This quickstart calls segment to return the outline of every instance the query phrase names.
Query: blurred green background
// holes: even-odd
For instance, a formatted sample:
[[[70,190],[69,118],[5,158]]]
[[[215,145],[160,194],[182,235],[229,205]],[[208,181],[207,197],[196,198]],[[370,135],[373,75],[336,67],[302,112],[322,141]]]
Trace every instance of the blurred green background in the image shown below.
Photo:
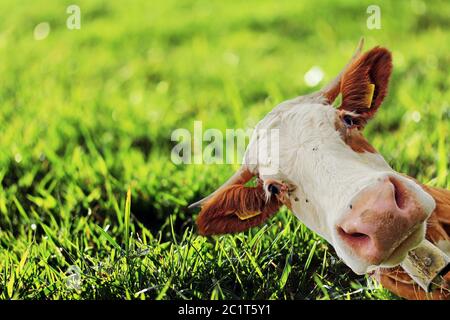
[[[393,51],[394,66],[389,95],[377,116],[366,128],[366,136],[394,168],[431,185],[449,188],[450,76],[450,3],[446,1],[247,1],[45,1],[1,0],[0,8],[0,299],[57,299],[113,298],[204,299],[246,298],[273,299],[388,299],[395,298],[366,277],[356,276],[340,261],[326,242],[310,232],[285,209],[265,226],[237,235],[206,238],[195,235],[195,213],[185,206],[208,194],[223,182],[237,167],[228,165],[175,165],[170,161],[171,133],[176,128],[193,129],[193,120],[203,120],[203,128],[250,128],[277,104],[286,99],[316,90],[337,74],[348,60],[361,36],[365,36],[367,49],[379,44]],[[81,30],[68,30],[66,8],[73,3],[81,8]],[[368,30],[366,7],[375,3],[381,7],[381,29]],[[307,86],[304,76],[314,66],[324,71],[323,81],[313,87]],[[131,219],[125,204],[127,188],[131,188]],[[77,282],[69,282],[74,265],[82,278]]]

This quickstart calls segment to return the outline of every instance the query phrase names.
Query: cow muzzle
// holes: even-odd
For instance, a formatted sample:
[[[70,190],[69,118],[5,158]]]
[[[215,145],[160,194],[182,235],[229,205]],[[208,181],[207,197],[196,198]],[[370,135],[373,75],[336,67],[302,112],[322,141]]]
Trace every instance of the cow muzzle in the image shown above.
[[[386,176],[361,191],[352,201],[347,212],[337,225],[337,232],[342,241],[348,246],[353,254],[369,265],[380,265],[395,256],[405,255],[411,249],[423,240],[424,221],[428,218],[429,214],[419,203],[415,194],[408,189],[400,179],[392,176]]]

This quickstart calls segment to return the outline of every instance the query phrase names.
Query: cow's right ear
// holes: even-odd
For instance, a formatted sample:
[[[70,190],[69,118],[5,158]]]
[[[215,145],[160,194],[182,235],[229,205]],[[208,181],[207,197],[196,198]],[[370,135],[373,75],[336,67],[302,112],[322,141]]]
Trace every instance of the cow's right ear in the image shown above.
[[[204,203],[201,211],[197,219],[198,230],[200,234],[205,235],[221,234],[241,232],[260,224],[277,212],[282,204],[276,195],[272,194],[267,195],[262,184],[259,184],[255,187],[249,187],[242,184],[235,184],[227,186],[215,194]]]

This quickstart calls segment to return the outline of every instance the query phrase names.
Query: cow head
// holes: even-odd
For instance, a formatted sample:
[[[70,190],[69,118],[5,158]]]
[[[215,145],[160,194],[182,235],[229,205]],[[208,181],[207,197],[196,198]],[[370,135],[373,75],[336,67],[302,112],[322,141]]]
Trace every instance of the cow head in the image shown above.
[[[327,86],[318,92],[283,102],[275,108],[259,122],[248,146],[241,169],[213,194],[195,204],[203,206],[197,221],[200,233],[206,235],[239,232],[260,224],[273,214],[284,204],[308,227],[322,236],[334,247],[337,253],[354,272],[361,274],[368,272],[380,266],[387,267],[398,265],[405,257],[406,253],[424,239],[426,220],[434,209],[435,201],[415,181],[394,171],[383,158],[363,137],[364,126],[377,112],[386,94],[392,68],[391,53],[384,48],[376,47],[361,56],[362,40],[354,56],[341,73]],[[255,150],[262,145],[267,145],[268,135],[258,133],[261,129],[270,130],[276,129],[278,134],[276,154],[266,154],[263,162]],[[332,105],[340,93],[343,101],[337,109]],[[258,180],[256,186],[245,185],[254,177]],[[274,171],[273,161],[278,158]]]

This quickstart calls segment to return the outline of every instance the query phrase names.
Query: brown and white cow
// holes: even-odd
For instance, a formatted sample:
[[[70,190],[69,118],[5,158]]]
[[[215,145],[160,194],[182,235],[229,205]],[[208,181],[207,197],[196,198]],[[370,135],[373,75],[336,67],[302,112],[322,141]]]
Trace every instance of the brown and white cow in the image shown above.
[[[192,206],[203,206],[197,220],[199,233],[206,235],[240,232],[260,224],[273,215],[284,204],[308,227],[322,236],[335,248],[337,254],[357,274],[371,273],[387,288],[398,295],[410,299],[445,299],[450,297],[449,288],[444,287],[429,294],[418,287],[414,282],[399,266],[408,252],[426,238],[450,255],[450,191],[426,186],[393,170],[385,160],[363,136],[364,125],[375,115],[387,93],[389,79],[392,69],[391,53],[385,48],[376,47],[361,55],[362,40],[355,54],[343,71],[327,86],[318,92],[286,101],[277,106],[258,123],[255,132],[276,129],[278,134],[276,155],[265,149],[266,155],[262,162],[256,149],[270,144],[268,135],[254,133],[247,149],[241,169],[213,194]],[[342,103],[337,109],[331,105],[340,93],[342,97]],[[259,180],[257,186],[246,185],[254,176]],[[276,171],[272,161],[277,158]],[[450,272],[445,279],[450,280]]]

